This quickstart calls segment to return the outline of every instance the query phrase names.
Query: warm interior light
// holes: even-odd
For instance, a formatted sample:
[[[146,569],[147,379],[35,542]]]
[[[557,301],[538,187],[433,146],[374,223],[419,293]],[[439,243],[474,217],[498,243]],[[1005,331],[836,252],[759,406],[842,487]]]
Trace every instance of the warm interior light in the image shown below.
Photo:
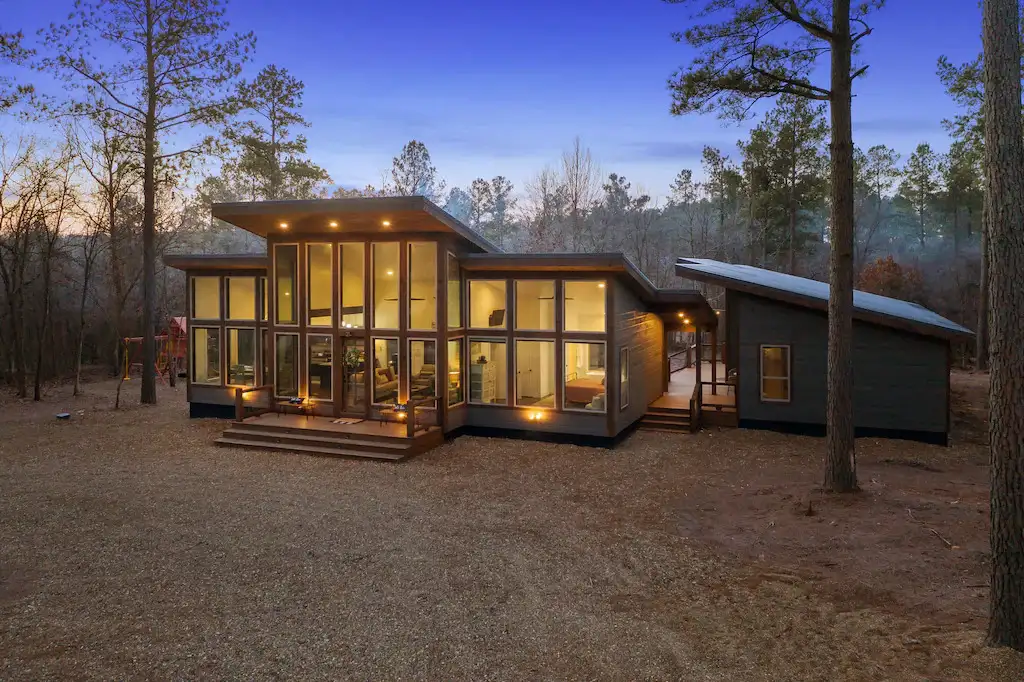
[[[330,220],[329,225],[331,228],[337,228],[339,225],[340,224],[336,221],[331,221]]]
[[[282,229],[288,229],[289,226],[287,222],[281,222],[280,224],[279,222],[279,227]]]
[[[684,313],[680,312],[679,314],[678,312],[678,316],[679,318],[683,318],[685,317]]]
[[[391,224],[391,222],[387,220],[384,220],[380,223],[385,227],[389,227]]]
[[[720,310],[716,310],[715,313],[716,315],[720,315],[721,313],[721,311]]]
[[[606,286],[604,282],[600,282],[599,284],[598,282],[598,288],[605,288],[605,286]]]
[[[394,275],[394,271],[390,269],[389,268],[386,272],[386,276],[392,276]]]
[[[284,294],[286,296],[290,296],[290,292],[285,291]]]
[[[684,318],[683,322],[688,325],[690,322],[689,318]]]
[[[530,412],[527,417],[529,421],[538,421],[542,420],[543,416],[543,412],[538,412]]]

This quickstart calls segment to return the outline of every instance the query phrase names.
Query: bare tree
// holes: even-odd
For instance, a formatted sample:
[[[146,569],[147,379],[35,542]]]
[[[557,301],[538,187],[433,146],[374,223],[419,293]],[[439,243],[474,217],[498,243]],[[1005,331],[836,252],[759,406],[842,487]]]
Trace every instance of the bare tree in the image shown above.
[[[589,148],[584,148],[578,136],[574,141],[572,149],[564,153],[561,160],[562,174],[562,184],[567,212],[569,239],[567,246],[571,252],[583,251],[586,243],[587,215],[590,208],[598,198],[601,185],[600,170],[593,160]]]

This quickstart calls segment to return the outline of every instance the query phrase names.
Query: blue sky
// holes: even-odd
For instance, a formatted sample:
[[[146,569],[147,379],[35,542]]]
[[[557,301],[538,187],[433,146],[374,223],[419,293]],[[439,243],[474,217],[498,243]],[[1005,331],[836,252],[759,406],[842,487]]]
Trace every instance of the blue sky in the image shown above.
[[[476,177],[508,176],[519,189],[546,164],[553,164],[578,134],[606,173],[617,172],[655,196],[666,196],[671,180],[682,167],[699,172],[700,150],[706,143],[734,152],[735,141],[745,135],[744,129],[707,116],[671,117],[666,79],[692,56],[687,46],[672,42],[670,32],[688,26],[688,8],[655,0],[520,0],[514,4],[473,0],[312,0],[304,2],[231,0],[229,15],[235,28],[257,32],[257,59],[247,68],[250,75],[268,62],[283,66],[306,83],[305,114],[313,126],[307,131],[312,159],[327,168],[336,182],[349,186],[375,184],[406,141],[417,138],[425,142],[448,185],[466,186]],[[980,11],[974,0],[893,0],[872,20],[874,34],[865,40],[864,59],[872,65],[867,77],[857,82],[854,106],[855,135],[861,147],[883,142],[906,154],[921,140],[944,149],[948,141],[940,122],[955,111],[934,73],[940,53],[959,61],[970,59],[980,50]],[[21,29],[27,33],[66,16],[72,2],[0,0],[3,30]]]

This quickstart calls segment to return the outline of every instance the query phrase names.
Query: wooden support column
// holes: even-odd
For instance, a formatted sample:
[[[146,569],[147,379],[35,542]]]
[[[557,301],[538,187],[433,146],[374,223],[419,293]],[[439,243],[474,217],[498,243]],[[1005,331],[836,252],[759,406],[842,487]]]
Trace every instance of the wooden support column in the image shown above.
[[[713,328],[711,332],[712,343],[711,356],[712,395],[717,394],[717,375],[718,347],[717,328]]]
[[[669,388],[671,367],[670,368],[669,351],[669,333],[667,324],[663,323],[663,352],[662,391],[663,395],[667,393]]]

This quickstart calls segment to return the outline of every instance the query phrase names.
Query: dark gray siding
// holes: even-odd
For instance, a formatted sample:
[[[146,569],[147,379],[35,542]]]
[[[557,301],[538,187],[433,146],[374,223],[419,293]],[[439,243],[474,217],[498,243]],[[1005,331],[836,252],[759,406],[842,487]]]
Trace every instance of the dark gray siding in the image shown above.
[[[607,437],[607,418],[605,414],[599,413],[591,414],[579,412],[560,412],[553,410],[532,410],[528,408],[512,408],[499,406],[469,405],[466,409],[467,414],[465,425],[473,427],[567,434],[572,435]],[[532,422],[527,418],[531,412],[539,412],[542,416],[541,420]]]
[[[610,363],[617,373],[609,375],[610,380],[619,381],[618,367],[620,347],[629,347],[630,378],[629,385],[629,404],[625,410],[620,410],[618,403],[609,407],[615,411],[614,431],[616,435],[644,415],[649,404],[663,394],[664,328],[661,319],[655,314],[646,312],[644,305],[631,291],[620,283],[616,281],[615,294],[615,348],[609,350],[614,360]]]
[[[736,320],[739,336],[739,419],[806,424],[824,424],[826,407],[827,319],[825,313],[730,291],[730,313]],[[946,342],[862,322],[854,322],[854,420],[857,428],[943,433],[947,431],[948,397],[948,346]],[[781,344],[791,346],[792,382],[790,403],[765,403],[760,400],[759,377],[760,348],[761,344]]]
[[[219,405],[235,405],[235,387],[210,386],[199,384],[190,384],[188,388],[188,398],[189,402]]]

